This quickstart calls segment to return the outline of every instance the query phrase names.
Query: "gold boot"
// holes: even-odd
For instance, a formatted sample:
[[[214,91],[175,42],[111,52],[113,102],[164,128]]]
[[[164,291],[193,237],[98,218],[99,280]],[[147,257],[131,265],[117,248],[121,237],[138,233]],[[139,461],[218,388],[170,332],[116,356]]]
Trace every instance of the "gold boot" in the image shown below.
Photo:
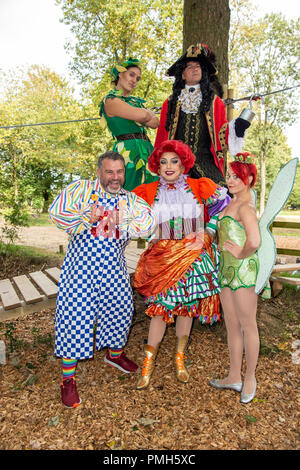
[[[187,345],[189,337],[187,336],[183,336],[180,338],[178,338],[175,358],[175,362],[177,379],[181,382],[185,383],[188,382],[189,378],[189,374],[184,364],[184,351]]]
[[[143,389],[147,387],[149,385],[150,379],[154,369],[156,356],[159,348],[159,344],[154,351],[153,347],[149,345],[145,345],[144,350],[146,356],[143,363],[142,370],[142,375],[137,384],[137,389]]]

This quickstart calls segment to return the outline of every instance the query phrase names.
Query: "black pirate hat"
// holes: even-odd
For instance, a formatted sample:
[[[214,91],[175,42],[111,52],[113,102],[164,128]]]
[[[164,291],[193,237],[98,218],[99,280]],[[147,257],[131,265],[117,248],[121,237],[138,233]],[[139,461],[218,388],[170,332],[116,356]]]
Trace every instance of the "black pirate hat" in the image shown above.
[[[206,67],[210,75],[214,75],[217,74],[217,70],[215,66],[215,54],[204,44],[198,43],[195,45],[191,45],[187,50],[167,71],[167,76],[176,76],[177,70],[178,70],[178,66],[186,63],[189,61],[199,61],[200,65]]]

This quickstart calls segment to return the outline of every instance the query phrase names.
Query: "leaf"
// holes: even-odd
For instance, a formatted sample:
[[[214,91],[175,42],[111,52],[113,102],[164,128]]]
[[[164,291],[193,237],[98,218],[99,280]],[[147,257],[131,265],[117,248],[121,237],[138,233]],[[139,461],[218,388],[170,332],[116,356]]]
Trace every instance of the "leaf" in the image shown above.
[[[144,166],[144,161],[141,159],[140,158],[136,165],[136,170],[138,170]]]
[[[48,422],[48,426],[57,426],[59,422],[59,415],[56,415],[56,416],[49,420]]]
[[[117,150],[120,154],[124,148],[124,142],[119,142],[116,147]]]
[[[105,118],[102,116],[99,122],[99,125],[101,129],[103,129],[107,127],[107,124]]]
[[[38,379],[37,375],[33,374],[30,374],[27,378],[23,383],[22,386],[24,387],[29,386],[35,384]]]
[[[157,422],[159,422],[159,420],[152,419],[146,418],[141,418],[137,421],[141,424],[145,426],[149,426]]]
[[[253,416],[249,415],[246,414],[245,416],[246,420],[250,423],[253,423],[257,421],[257,418]]]
[[[253,400],[254,403],[259,403],[260,402],[265,404],[266,402],[266,400],[264,399],[260,399],[255,397]]]
[[[117,443],[113,440],[114,441],[110,441],[106,443],[107,446],[111,448],[113,448],[115,445]]]
[[[138,428],[138,425],[149,426],[150,426],[155,423],[158,423],[159,421],[158,419],[154,419],[142,417],[143,418],[140,418],[135,421],[131,421],[131,423],[133,426],[133,428],[137,428],[138,429],[133,429],[135,430],[139,429]]]
[[[285,342],[281,343],[277,346],[279,350],[284,350],[288,348],[289,346],[289,342]]]

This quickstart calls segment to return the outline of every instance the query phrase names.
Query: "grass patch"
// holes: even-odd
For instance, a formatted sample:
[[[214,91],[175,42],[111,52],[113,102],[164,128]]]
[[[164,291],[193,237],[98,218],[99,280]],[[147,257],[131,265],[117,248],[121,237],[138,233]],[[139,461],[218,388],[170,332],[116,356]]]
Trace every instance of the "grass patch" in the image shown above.
[[[11,244],[6,244],[0,243],[0,254],[8,256],[12,256],[14,257],[21,258],[30,262],[38,262],[40,263],[50,258],[56,258],[60,260],[64,258],[64,254],[51,252],[43,249],[30,246],[17,245]]]
[[[48,213],[43,213],[39,214],[31,215],[29,219],[29,226],[39,226],[52,225],[52,223]]]
[[[277,274],[276,272],[276,276],[281,276],[289,278],[300,278],[300,262],[299,264],[299,270],[295,272],[282,272]]]
[[[300,210],[285,210],[281,211],[278,215],[287,215],[300,216]]]
[[[0,242],[0,267],[1,265],[0,279],[9,278],[13,276],[25,274],[28,272],[44,269],[44,267],[61,266],[64,258],[64,254],[51,252],[43,249],[29,246],[6,244]]]

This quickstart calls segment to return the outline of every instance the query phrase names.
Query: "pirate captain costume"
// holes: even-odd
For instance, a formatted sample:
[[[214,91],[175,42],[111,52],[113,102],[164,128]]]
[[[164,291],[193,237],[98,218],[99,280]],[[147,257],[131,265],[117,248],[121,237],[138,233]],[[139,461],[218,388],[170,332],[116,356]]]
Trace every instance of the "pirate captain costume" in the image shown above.
[[[160,118],[160,122],[154,145],[156,149],[164,140],[180,140],[190,147],[196,158],[194,167],[189,171],[189,175],[193,178],[208,177],[220,185],[225,185],[224,170],[224,163],[227,150],[233,155],[241,151],[244,141],[244,133],[249,123],[241,118],[237,118],[228,123],[224,104],[222,100],[223,92],[222,88],[216,77],[215,54],[204,44],[191,45],[187,50],[167,71],[167,75],[175,78],[172,95],[163,103]],[[202,72],[202,77],[199,84],[194,85],[186,84],[182,76],[188,62],[199,62]]]

